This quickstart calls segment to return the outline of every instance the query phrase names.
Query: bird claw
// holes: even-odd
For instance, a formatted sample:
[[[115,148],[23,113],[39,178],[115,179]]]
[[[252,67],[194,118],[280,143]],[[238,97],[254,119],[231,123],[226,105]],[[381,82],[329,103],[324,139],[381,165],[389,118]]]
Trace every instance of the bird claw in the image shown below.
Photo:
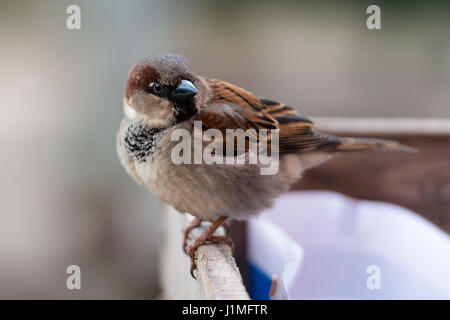
[[[226,244],[230,246],[232,253],[234,253],[235,246],[233,241],[229,236],[225,235],[226,236],[210,236],[209,238],[203,239],[198,239],[193,243],[186,248],[186,252],[190,258],[191,260],[190,266],[190,270],[191,276],[195,279],[197,279],[194,274],[194,270],[198,268],[195,261],[196,259],[195,255],[198,248],[203,245],[212,243],[213,244]]]
[[[196,280],[197,280],[196,276],[194,274],[194,270],[197,269],[197,266],[195,262],[195,258],[191,258],[190,273],[193,279],[194,278]]]
[[[200,226],[203,220],[196,218],[187,225],[183,230],[183,241],[182,248],[185,253],[187,253],[187,241],[189,237],[189,234],[191,230]]]
[[[235,249],[235,245],[234,242],[229,236],[225,235],[226,236],[213,236],[207,240],[211,243],[218,244],[225,244],[229,245],[233,254],[234,254]]]
[[[225,243],[231,246],[233,252],[234,250],[234,245],[232,240],[227,236],[213,236],[214,232],[227,220],[227,216],[221,216],[220,218],[213,222],[211,226],[207,230],[203,232],[201,236],[196,239],[193,243],[186,247],[186,243],[190,230],[201,225],[202,220],[197,218],[188,225],[184,231],[184,236],[183,247],[191,260],[190,271],[192,278],[196,279],[193,272],[197,267],[195,260],[196,250],[202,245],[208,243]]]
[[[190,263],[190,272],[191,276],[195,279],[197,279],[194,274],[194,270],[198,268],[197,267],[195,260],[196,260],[195,253],[196,255],[196,251],[201,244],[197,246],[195,242],[194,243],[188,246],[185,250],[191,260]]]
[[[190,273],[193,279],[197,280],[197,279],[194,274],[194,269],[196,269],[195,263],[194,262],[194,266],[191,266]]]

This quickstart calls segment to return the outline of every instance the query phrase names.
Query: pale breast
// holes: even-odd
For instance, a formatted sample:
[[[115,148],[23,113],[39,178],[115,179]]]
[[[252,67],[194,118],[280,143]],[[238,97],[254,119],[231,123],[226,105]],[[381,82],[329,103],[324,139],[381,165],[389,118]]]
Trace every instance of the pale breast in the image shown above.
[[[154,160],[159,152],[165,136],[165,130],[151,127],[139,121],[135,121],[124,118],[122,121],[118,132],[116,145],[119,158],[126,171],[133,177],[136,182],[147,185],[149,179],[153,176]]]
[[[252,165],[204,164],[175,164],[171,158],[173,147],[179,141],[171,141],[171,133],[178,128],[173,127],[165,130],[158,130],[142,123],[125,120],[122,124],[118,137],[118,150],[122,163],[135,180],[144,185],[161,200],[169,204],[181,212],[188,212],[202,219],[214,220],[223,215],[238,219],[246,219],[251,215],[255,214],[270,206],[275,198],[285,191],[288,187],[298,176],[303,167],[298,156],[282,157],[279,164],[280,168],[279,172],[274,175],[261,175],[259,164]]]

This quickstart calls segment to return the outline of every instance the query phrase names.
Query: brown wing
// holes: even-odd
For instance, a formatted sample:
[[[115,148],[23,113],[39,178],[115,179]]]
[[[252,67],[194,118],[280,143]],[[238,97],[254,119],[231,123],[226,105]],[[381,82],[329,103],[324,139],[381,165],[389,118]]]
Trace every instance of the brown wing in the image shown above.
[[[272,130],[273,129],[279,129],[279,143],[280,153],[305,152],[339,144],[340,140],[339,138],[318,133],[313,130],[314,125],[311,120],[298,114],[296,110],[281,103],[257,97],[251,93],[241,88],[226,82],[214,79],[209,79],[208,81],[213,91],[213,96],[205,107],[203,107],[197,115],[197,120],[201,120],[205,130],[213,128],[221,130],[224,134],[226,129],[255,129],[257,133],[257,137],[258,141],[263,138],[268,140],[270,145],[270,133],[267,138],[258,134],[260,129]]]

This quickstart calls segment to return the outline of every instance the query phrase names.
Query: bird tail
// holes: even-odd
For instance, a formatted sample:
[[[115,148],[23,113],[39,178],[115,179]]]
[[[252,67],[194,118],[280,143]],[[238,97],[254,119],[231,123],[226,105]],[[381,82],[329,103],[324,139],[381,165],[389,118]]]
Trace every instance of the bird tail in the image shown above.
[[[390,151],[413,152],[417,152],[417,149],[401,144],[395,141],[381,139],[363,138],[344,137],[340,139],[340,143],[334,146],[334,151],[346,151],[369,150]]]

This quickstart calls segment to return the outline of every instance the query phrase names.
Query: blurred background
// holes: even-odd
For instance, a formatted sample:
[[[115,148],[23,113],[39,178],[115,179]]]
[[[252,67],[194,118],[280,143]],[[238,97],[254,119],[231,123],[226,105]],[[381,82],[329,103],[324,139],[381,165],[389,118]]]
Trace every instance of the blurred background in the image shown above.
[[[131,66],[146,56],[163,52],[180,53],[188,59],[196,73],[229,81],[262,96],[285,102],[308,116],[450,118],[450,3],[445,1],[406,1],[376,2],[381,8],[381,30],[367,30],[366,25],[368,1],[176,1],[55,1],[10,1],[0,0],[0,147],[0,298],[140,298],[145,299],[158,297],[158,250],[163,238],[161,231],[161,204],[143,188],[136,185],[121,167],[115,152],[115,134],[122,116],[122,96],[127,73]],[[82,290],[66,290],[66,267],[72,264],[81,266]],[[81,30],[68,30],[66,9],[71,3],[81,7]]]

